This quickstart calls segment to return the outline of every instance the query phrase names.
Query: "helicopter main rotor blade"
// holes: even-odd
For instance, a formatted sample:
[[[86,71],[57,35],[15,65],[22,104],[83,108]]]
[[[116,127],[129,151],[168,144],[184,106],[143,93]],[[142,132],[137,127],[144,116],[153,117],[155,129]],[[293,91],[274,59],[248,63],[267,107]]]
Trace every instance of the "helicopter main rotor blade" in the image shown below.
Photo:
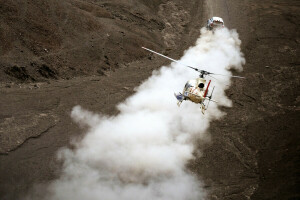
[[[179,61],[164,55],[159,53],[147,48],[143,47],[142,48],[144,49],[158,55],[170,60],[180,64],[184,66],[188,67],[197,71],[198,71],[200,70],[194,67],[192,67],[183,63],[179,62]]]
[[[229,75],[217,74],[213,73],[203,70],[201,70],[197,68],[190,66],[179,61],[164,55],[160,53],[154,51],[150,49],[143,47],[142,48],[148,51],[163,57],[170,60],[180,64],[184,66],[188,67],[195,70],[195,71],[199,72],[203,75],[216,75],[227,76],[237,78],[244,78],[246,77],[236,76]]]
[[[219,83],[221,83],[221,81],[218,79],[210,75],[206,75],[214,79]],[[225,84],[226,86],[230,86],[231,85]],[[222,83],[222,84],[223,84],[224,83]]]
[[[216,75],[225,76],[229,77],[238,78],[244,78],[246,77],[238,76],[231,75],[227,75],[219,74],[211,73],[209,74]]]
[[[208,74],[207,76],[208,76],[218,81],[220,81],[218,79]]]

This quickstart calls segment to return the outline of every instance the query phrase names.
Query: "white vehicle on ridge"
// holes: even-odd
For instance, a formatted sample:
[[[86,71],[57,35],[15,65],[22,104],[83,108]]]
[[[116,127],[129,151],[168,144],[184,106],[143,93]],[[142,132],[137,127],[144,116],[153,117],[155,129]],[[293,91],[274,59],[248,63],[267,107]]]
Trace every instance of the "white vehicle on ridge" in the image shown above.
[[[224,27],[224,22],[222,18],[218,17],[213,17],[207,21],[207,29],[212,30],[216,29],[217,28]]]

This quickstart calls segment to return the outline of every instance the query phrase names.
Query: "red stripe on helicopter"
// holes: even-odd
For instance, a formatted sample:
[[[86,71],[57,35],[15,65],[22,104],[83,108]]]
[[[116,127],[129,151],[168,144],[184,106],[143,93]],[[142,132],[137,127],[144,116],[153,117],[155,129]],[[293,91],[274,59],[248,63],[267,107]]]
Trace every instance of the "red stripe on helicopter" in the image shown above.
[[[205,98],[208,92],[208,89],[210,85],[211,80],[210,80],[204,94],[204,96]]]

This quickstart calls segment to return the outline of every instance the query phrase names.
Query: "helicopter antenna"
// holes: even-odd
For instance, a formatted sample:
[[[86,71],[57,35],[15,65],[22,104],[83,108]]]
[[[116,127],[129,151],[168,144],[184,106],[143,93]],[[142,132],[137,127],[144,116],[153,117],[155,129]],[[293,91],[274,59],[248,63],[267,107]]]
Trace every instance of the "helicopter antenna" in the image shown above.
[[[148,51],[158,55],[175,62],[187,67],[188,67],[195,70],[196,71],[200,73],[199,77],[204,78],[204,76],[209,75],[218,75],[231,77],[238,78],[244,78],[246,77],[236,76],[229,75],[217,74],[213,73],[203,70],[201,70],[197,68],[187,65],[179,61],[164,55],[147,48],[143,47],[142,48]]]

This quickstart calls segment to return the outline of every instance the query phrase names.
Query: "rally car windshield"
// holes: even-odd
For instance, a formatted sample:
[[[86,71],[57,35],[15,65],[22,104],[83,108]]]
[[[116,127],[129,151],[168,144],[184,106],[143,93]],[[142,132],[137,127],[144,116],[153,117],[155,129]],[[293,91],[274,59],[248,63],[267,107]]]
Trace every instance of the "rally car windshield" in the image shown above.
[[[219,21],[214,21],[214,25],[223,25],[223,23]]]

